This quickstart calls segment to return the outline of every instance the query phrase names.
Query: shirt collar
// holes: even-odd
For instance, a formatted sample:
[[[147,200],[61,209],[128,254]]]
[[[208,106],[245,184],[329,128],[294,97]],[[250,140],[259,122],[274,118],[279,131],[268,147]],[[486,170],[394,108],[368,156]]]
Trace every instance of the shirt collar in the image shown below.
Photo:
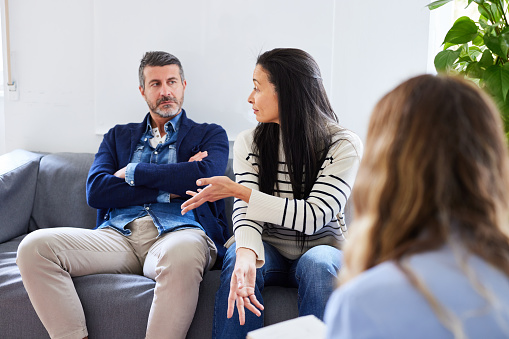
[[[174,131],[178,133],[181,123],[181,117],[183,113],[182,109],[181,112],[176,116],[172,119],[165,123],[164,127],[166,134],[170,135],[169,127],[171,123],[171,125]],[[149,138],[153,137],[152,131],[152,127],[150,121],[150,116],[147,120],[147,125],[145,130],[145,134],[147,134]]]

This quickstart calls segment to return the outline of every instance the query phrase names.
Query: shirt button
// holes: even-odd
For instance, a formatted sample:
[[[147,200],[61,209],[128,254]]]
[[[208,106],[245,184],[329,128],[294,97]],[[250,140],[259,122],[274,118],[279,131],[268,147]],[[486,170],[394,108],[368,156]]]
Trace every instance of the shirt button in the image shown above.
[[[131,180],[130,182],[132,186],[134,183],[135,182]]]
[[[148,206],[144,208],[147,210],[147,212],[150,208]]]
[[[148,139],[149,138],[145,138],[144,141],[147,141]]]
[[[158,154],[157,150],[156,152],[155,150],[154,154]]]

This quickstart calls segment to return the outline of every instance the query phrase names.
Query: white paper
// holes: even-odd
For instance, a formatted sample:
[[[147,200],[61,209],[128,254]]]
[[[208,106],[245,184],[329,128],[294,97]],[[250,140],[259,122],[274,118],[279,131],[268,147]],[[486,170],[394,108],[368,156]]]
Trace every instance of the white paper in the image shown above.
[[[293,339],[325,339],[326,333],[326,327],[324,323],[313,315],[300,317],[262,328],[248,333],[247,339],[286,339],[284,338]]]

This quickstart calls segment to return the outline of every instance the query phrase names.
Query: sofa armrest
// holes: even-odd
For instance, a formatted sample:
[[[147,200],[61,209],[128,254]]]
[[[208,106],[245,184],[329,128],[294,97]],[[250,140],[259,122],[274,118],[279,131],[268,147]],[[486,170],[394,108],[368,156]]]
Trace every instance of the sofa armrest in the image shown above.
[[[15,150],[0,156],[0,243],[10,240],[27,232],[34,201],[39,164],[39,161],[42,155],[24,150]]]

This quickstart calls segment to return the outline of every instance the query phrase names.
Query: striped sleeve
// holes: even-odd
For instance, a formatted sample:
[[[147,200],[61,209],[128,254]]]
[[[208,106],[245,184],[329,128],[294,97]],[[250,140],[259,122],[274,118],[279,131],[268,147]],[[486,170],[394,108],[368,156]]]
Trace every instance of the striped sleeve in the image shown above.
[[[261,267],[264,263],[264,250],[262,240],[263,222],[256,219],[247,217],[248,204],[240,199],[234,199],[233,212],[232,211],[233,231],[235,236],[236,248],[247,248],[253,250],[257,256],[257,261],[256,266]],[[252,189],[252,193],[259,191],[257,164],[257,156],[251,153],[252,137],[252,129],[241,133],[236,139],[234,146],[234,154],[233,169],[235,174],[236,182]]]
[[[308,235],[312,235],[330,222],[342,211],[351,192],[359,165],[362,152],[362,144],[359,138],[353,133],[349,133],[348,139],[338,141],[329,152],[321,171],[308,197],[302,200],[277,197],[253,190],[246,213],[246,219],[257,220],[279,225],[283,227],[302,232]]]

